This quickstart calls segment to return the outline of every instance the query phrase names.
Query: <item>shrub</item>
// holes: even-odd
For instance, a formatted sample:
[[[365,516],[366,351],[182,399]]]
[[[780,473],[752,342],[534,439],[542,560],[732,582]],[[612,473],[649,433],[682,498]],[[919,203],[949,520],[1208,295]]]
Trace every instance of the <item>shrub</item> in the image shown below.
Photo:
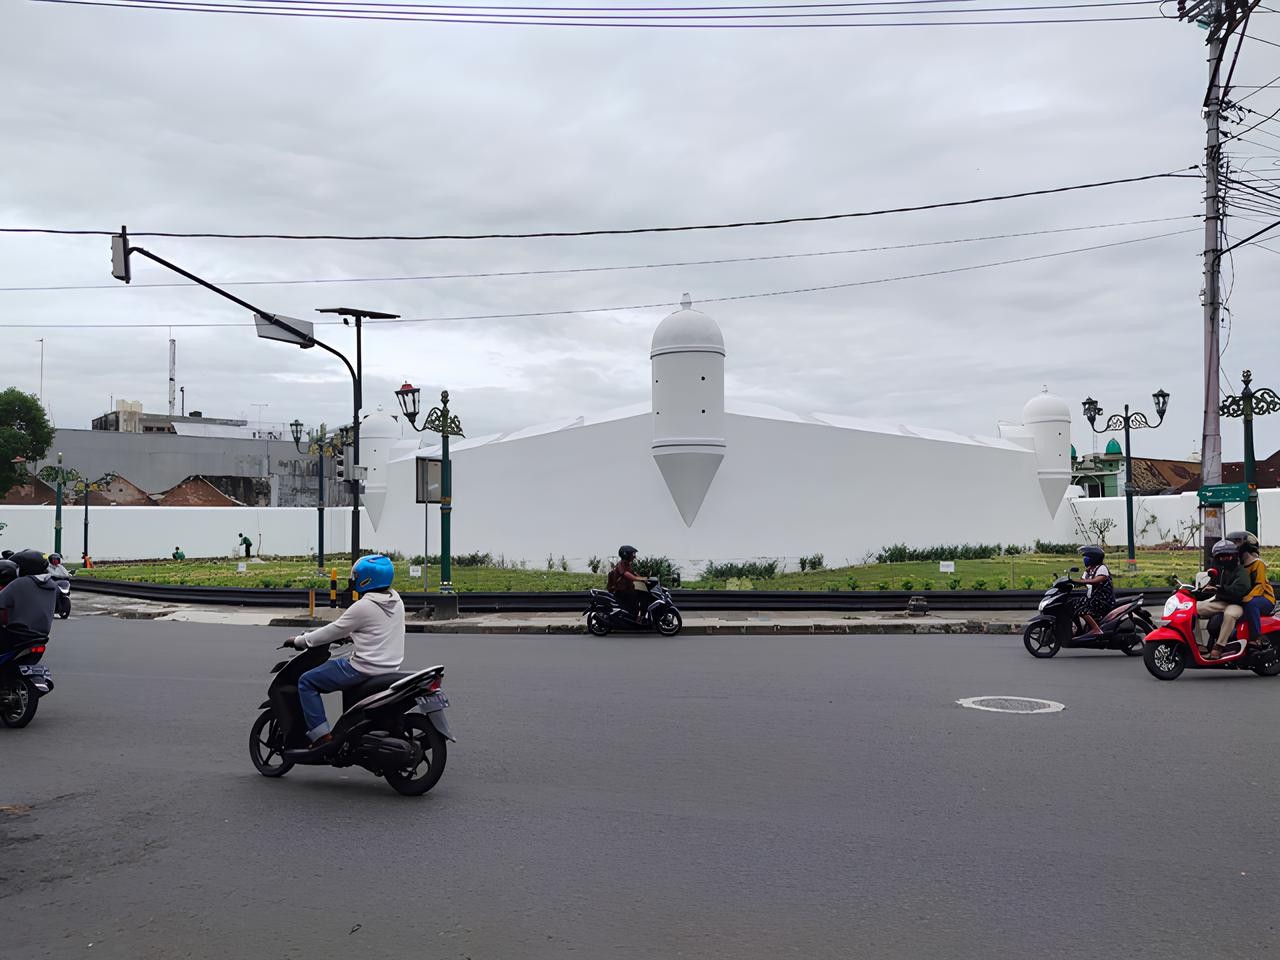
[[[569,565],[567,559],[564,555],[561,555],[558,562],[559,569],[563,572],[569,572]]]
[[[961,585],[961,580],[958,578],[951,578],[947,581],[948,585],[948,589],[954,591],[959,589]]]
[[[859,580],[851,576],[847,581],[848,590],[857,591],[860,586]]]
[[[973,581],[972,586],[971,584],[972,589],[980,591],[987,589],[987,580],[979,578]]]
[[[452,562],[454,566],[465,567],[475,567],[492,566],[494,562],[491,554],[487,552],[472,552],[465,554],[457,554],[452,557]]]
[[[423,565],[425,562],[425,557],[421,554],[416,554],[409,559],[409,565]]]
[[[816,553],[812,555],[800,557],[799,562],[801,572],[822,570],[824,567],[824,556],[820,553]]]
[[[1000,555],[1001,549],[1000,545],[977,544],[943,545],[921,548],[908,547],[904,544],[894,544],[882,549],[875,557],[876,563],[895,563],[917,561],[929,561],[990,559]]]
[[[636,558],[633,567],[634,572],[644,577],[657,577],[665,583],[673,584],[679,581],[679,575],[674,563],[666,556]]]
[[[901,581],[901,589],[905,591],[910,591],[914,589],[914,582],[910,579],[905,579]]]
[[[393,563],[403,563],[405,559],[404,553],[393,550],[365,549],[362,548],[360,552],[362,556],[378,555],[382,555],[393,561]]]
[[[1058,543],[1037,539],[1034,543],[1034,551],[1039,554],[1058,555],[1071,555],[1076,553],[1078,548],[1077,544]]]
[[[934,583],[929,580],[924,580],[921,584],[921,589],[924,591],[932,591],[934,588]]]
[[[555,568],[555,560],[554,555],[548,554],[545,564],[545,569],[548,571],[553,571]]]
[[[709,561],[702,575],[703,579],[713,580],[737,578],[760,579],[771,579],[777,574],[778,564],[776,560],[752,562],[729,562],[717,563],[713,561]]]
[[[1024,577],[1022,581],[1024,589],[1029,590],[1033,589],[1035,585],[1035,579],[1032,577]]]
[[[1026,548],[1021,545],[1010,544],[1005,546],[1004,551],[1004,555],[1009,556],[1018,556],[1022,555],[1026,552]]]
[[[1006,579],[999,579],[997,583],[996,589],[1002,591],[1009,589],[1009,581]]]
[[[878,581],[875,588],[879,591],[888,591],[890,587],[889,583],[884,581]]]
[[[587,564],[590,571],[594,574],[598,574],[602,571],[603,565],[603,560],[598,556],[593,556],[588,559]]]

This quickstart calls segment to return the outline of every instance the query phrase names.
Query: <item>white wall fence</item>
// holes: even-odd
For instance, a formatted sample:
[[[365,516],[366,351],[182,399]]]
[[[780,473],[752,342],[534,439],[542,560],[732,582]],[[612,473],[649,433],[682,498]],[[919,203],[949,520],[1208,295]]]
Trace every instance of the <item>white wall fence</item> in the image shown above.
[[[229,556],[237,552],[240,532],[254,542],[254,554],[304,555],[315,551],[318,534],[317,510],[308,508],[91,506],[89,512],[89,554],[95,561],[168,557],[178,545],[189,558]],[[0,547],[17,550],[28,546],[46,552],[53,549],[55,508],[50,506],[9,506],[0,508],[0,522],[8,524],[0,533]],[[326,509],[325,554],[335,556],[349,552],[351,516],[349,509]],[[75,562],[83,550],[83,511],[64,507],[62,545],[64,555]],[[366,518],[362,530],[362,544],[381,548],[385,545],[372,534]]]
[[[317,511],[307,508],[115,507],[90,507],[90,555],[98,561],[166,557],[179,545],[189,558],[229,556],[238,550],[238,534],[244,533],[254,541],[254,554],[303,555],[316,551]],[[1152,546],[1178,540],[1200,543],[1198,503],[1195,494],[1135,498],[1135,536],[1139,546]],[[1089,525],[1101,517],[1115,522],[1105,535],[1109,545],[1123,545],[1126,538],[1124,498],[1078,498],[1065,501],[1054,521],[1055,540],[1080,543],[1099,539]],[[11,506],[0,508],[0,521],[8,525],[0,533],[0,546],[15,550],[25,547],[52,550],[55,508],[42,506]],[[363,517],[361,540],[366,547],[398,550],[409,556],[423,552],[422,521],[410,524],[384,523],[382,531],[373,532],[367,517]],[[344,508],[326,510],[325,553],[335,556],[349,552],[350,512]],[[1260,490],[1260,536],[1264,544],[1280,544],[1280,490]],[[63,554],[74,560],[80,556],[83,540],[82,511],[72,508],[63,510]],[[771,543],[760,540],[750,552],[755,557],[781,557],[795,552],[795,544]],[[500,542],[473,544],[469,540],[454,549],[484,549],[497,556],[505,551],[509,560],[520,557],[520,549]],[[1227,529],[1244,528],[1243,505],[1229,505],[1226,521]],[[975,543],[993,539],[979,521],[965,538]],[[438,512],[432,511],[433,552],[438,550]],[[539,566],[551,549],[527,558],[531,566]],[[569,558],[576,569],[584,568],[583,558]],[[1024,540],[1029,547],[1038,534],[1030,530]],[[829,566],[842,560],[828,550]],[[964,514],[964,505],[957,503],[957,513]],[[589,524],[592,514],[586,513],[582,521]],[[921,539],[915,546],[933,545]]]

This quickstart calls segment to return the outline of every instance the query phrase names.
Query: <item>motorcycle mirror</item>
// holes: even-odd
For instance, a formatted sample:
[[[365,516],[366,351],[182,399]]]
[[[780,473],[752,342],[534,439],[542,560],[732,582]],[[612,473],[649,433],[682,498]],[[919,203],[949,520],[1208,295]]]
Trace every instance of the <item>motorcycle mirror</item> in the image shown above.
[[[1180,586],[1181,583],[1177,575],[1171,575],[1167,578],[1170,585],[1175,587]]]
[[[1074,567],[1074,566],[1069,569],[1070,574],[1071,573],[1077,573],[1081,572],[1079,567]]]

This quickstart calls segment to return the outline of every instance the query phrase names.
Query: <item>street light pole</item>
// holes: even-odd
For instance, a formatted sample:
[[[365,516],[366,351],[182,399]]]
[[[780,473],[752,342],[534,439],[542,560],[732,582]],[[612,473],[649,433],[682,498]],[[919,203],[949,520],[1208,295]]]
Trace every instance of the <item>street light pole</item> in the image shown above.
[[[395,392],[403,413],[415,431],[439,433],[441,437],[441,549],[440,593],[453,593],[453,586],[451,580],[451,523],[452,503],[451,462],[449,454],[449,436],[464,437],[459,418],[449,414],[449,395],[447,389],[441,392],[441,405],[431,410],[425,419],[422,427],[417,427],[416,420],[420,410],[420,389],[407,382]]]
[[[63,489],[65,480],[65,472],[63,468],[63,455],[60,451],[57,455],[57,477],[55,497],[54,553],[61,554]]]
[[[1127,528],[1127,565],[1132,568],[1136,562],[1136,551],[1133,508],[1134,486],[1133,482],[1130,434],[1131,429],[1149,428],[1153,429],[1161,426],[1167,410],[1169,394],[1161,389],[1152,395],[1158,419],[1155,424],[1151,424],[1143,412],[1130,412],[1130,407],[1126,403],[1123,415],[1112,415],[1101,429],[1096,425],[1096,421],[1103,413],[1102,407],[1091,396],[1083,402],[1084,414],[1095,434],[1123,430],[1125,440],[1124,449],[1126,468],[1126,483],[1125,488]]]
[[[339,359],[346,368],[352,380],[353,409],[352,420],[354,435],[356,439],[353,459],[357,464],[359,455],[358,436],[362,391],[359,373],[343,353],[313,336],[311,323],[263,310],[206,280],[140,247],[130,245],[126,227],[122,226],[121,231],[112,237],[112,276],[126,283],[131,283],[131,255],[138,254],[232,302],[252,313],[258,325],[258,336],[291,343],[304,349],[317,346]],[[360,480],[353,477],[351,557],[353,565],[359,557],[360,524],[359,520],[360,498]],[[384,316],[365,312],[363,316]]]
[[[317,491],[318,523],[317,552],[318,568],[322,573],[325,569],[325,524],[324,520],[325,502],[325,458],[333,452],[325,431],[320,431],[315,445],[318,459],[318,484]],[[292,438],[299,452],[305,453],[301,446],[303,425],[299,419],[290,423]]]
[[[1242,418],[1244,426],[1244,479],[1250,490],[1250,497],[1245,503],[1245,522],[1247,530],[1257,536],[1258,532],[1258,505],[1256,495],[1256,461],[1253,430],[1253,417],[1273,413],[1280,413],[1280,395],[1269,388],[1262,388],[1255,391],[1251,386],[1252,374],[1249,369],[1242,372],[1243,387],[1240,395],[1225,397],[1220,406],[1220,415],[1232,418]]]

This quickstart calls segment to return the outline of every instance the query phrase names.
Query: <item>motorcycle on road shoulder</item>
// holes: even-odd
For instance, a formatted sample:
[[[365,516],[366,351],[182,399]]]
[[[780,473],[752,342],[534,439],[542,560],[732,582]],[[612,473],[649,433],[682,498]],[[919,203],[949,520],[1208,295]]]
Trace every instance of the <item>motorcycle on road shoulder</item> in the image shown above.
[[[1023,637],[1025,649],[1034,657],[1044,659],[1054,657],[1062,648],[1118,650],[1129,656],[1139,656],[1143,650],[1143,640],[1154,627],[1154,622],[1142,605],[1142,596],[1118,598],[1112,608],[1099,622],[1100,635],[1084,636],[1085,624],[1075,612],[1072,597],[1074,586],[1068,574],[1058,578],[1046,592],[1038,607],[1038,613],[1027,623]],[[1069,573],[1078,573],[1080,568],[1072,567]]]
[[[593,589],[589,590],[589,605],[585,613],[587,630],[596,637],[605,637],[612,631],[647,632],[656,631],[666,637],[676,636],[682,628],[682,617],[669,592],[655,576],[636,584],[637,589],[647,589],[649,602],[638,618],[621,606],[614,594],[607,590]]]

